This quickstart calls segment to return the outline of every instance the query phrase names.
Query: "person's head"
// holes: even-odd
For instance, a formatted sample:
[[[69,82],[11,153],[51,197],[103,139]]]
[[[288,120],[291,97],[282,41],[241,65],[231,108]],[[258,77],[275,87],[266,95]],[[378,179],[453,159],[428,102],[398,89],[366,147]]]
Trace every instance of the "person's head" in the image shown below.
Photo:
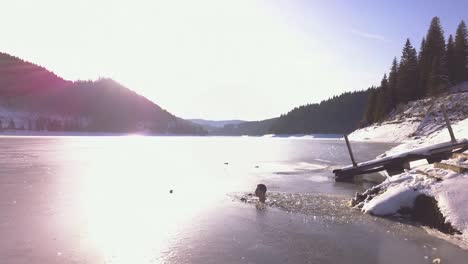
[[[255,191],[255,195],[260,198],[259,199],[260,202],[265,202],[266,198],[266,194],[267,190],[266,186],[263,184],[258,184],[256,189]]]

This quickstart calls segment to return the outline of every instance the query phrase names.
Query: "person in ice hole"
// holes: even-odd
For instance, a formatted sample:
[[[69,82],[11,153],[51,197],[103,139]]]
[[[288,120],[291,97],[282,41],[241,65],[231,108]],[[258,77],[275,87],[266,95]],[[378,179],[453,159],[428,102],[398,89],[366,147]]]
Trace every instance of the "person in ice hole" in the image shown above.
[[[258,197],[260,202],[263,203],[265,203],[266,197],[267,188],[266,187],[264,184],[258,184],[256,189],[255,192],[255,196],[257,196]]]

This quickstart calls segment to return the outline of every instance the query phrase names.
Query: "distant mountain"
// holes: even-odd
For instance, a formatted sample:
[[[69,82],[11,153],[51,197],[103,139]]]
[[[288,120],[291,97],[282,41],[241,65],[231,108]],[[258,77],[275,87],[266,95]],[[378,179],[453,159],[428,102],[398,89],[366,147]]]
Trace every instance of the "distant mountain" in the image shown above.
[[[260,121],[251,121],[235,124],[228,124],[222,127],[214,129],[209,131],[209,134],[214,135],[229,135],[233,136],[246,135],[258,136],[272,133],[271,132],[271,127],[277,122],[278,118],[269,119]]]
[[[110,79],[102,79],[95,81],[67,81],[42,67],[4,53],[0,53],[0,128],[36,130],[71,131],[109,132],[130,133],[134,132],[157,133],[186,134],[207,134],[200,126],[174,116],[151,101]]]
[[[215,128],[220,128],[225,126],[226,125],[231,125],[231,124],[235,125],[246,122],[248,121],[238,120],[221,120],[217,121],[213,120],[197,119],[188,119],[188,121],[192,121],[191,122],[199,125],[212,127]]]

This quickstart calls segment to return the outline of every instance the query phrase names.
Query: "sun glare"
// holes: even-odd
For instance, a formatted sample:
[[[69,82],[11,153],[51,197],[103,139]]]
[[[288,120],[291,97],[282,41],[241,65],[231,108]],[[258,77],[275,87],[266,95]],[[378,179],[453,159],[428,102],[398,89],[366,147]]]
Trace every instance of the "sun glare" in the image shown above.
[[[11,6],[37,22],[33,24],[19,21],[13,34],[35,27],[42,35],[20,36],[31,40],[22,39],[18,44],[14,42],[16,38],[8,38],[7,49],[19,55],[41,63],[67,79],[93,79],[103,76],[113,78],[172,111],[176,115],[187,118],[198,116],[204,116],[215,119],[226,118],[238,118],[257,119],[277,116],[295,106],[309,102],[310,97],[322,98],[328,96],[310,87],[330,86],[332,73],[325,69],[335,61],[334,54],[323,49],[319,53],[315,52],[318,42],[300,29],[288,17],[287,5],[279,2],[242,0],[232,1],[203,0],[199,1],[156,1],[142,0],[134,1],[86,0],[73,2],[69,1],[46,0],[42,1],[21,1]],[[49,16],[45,15],[38,16],[37,10],[65,10]],[[23,43],[29,43],[36,37],[43,41],[21,50]],[[271,100],[262,100],[262,107],[258,107],[259,98],[266,96]],[[237,107],[240,101],[244,102],[242,108]]]
[[[85,216],[86,230],[86,238],[83,243],[84,248],[112,263],[153,263],[158,260],[157,252],[163,253],[167,251],[170,239],[186,225],[190,223],[190,219],[198,212],[220,197],[225,189],[220,180],[215,180],[215,174],[219,175],[219,171],[205,169],[203,163],[199,163],[195,156],[188,165],[186,159],[183,167],[178,166],[179,160],[175,159],[173,155],[163,156],[164,151],[171,151],[164,142],[164,138],[153,139],[161,142],[161,149],[155,150],[147,146],[148,138],[134,137],[110,138],[105,141],[104,151],[88,153],[88,160],[96,161],[88,165],[79,173],[82,180],[82,196],[81,205]],[[193,177],[192,171],[204,172],[204,177]],[[137,151],[141,154],[136,160],[130,156]],[[115,140],[119,141],[118,145],[113,144]],[[158,174],[153,174],[156,168]]]

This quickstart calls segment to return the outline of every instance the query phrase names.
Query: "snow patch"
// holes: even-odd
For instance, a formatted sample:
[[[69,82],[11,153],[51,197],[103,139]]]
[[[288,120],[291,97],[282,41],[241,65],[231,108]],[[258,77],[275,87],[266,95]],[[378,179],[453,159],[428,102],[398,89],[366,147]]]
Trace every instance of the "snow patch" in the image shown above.
[[[445,218],[446,222],[451,224],[454,228],[463,234],[459,236],[464,242],[468,242],[468,203],[468,173],[460,174],[444,169],[434,168],[433,165],[424,165],[399,175],[393,176],[373,188],[381,190],[373,197],[369,197],[356,206],[366,213],[383,216],[395,214],[401,209],[413,207],[415,199],[421,194],[434,197],[437,200],[440,211]],[[446,162],[457,162],[455,158]]]
[[[456,138],[468,138],[468,92],[461,92],[463,93],[452,94],[435,98],[430,98],[409,102],[408,104],[400,106],[382,123],[377,123],[355,131],[349,135],[349,139],[353,141],[401,142],[402,143],[420,144],[423,142],[430,144],[437,143],[449,140],[450,138],[441,109],[443,104],[446,109],[448,117],[451,122]]]
[[[407,207],[412,208],[415,200],[419,193],[410,187],[405,185],[399,185],[392,187],[388,188],[384,193],[378,196],[367,203],[363,206],[362,210],[367,213],[371,213],[377,215],[389,215],[397,213],[401,208]]]
[[[431,192],[438,202],[439,208],[444,216],[446,217],[446,221],[450,222],[457,229],[462,232],[463,239],[468,242],[468,197],[467,193],[468,183],[468,174],[463,174],[449,173],[447,179],[431,188]]]

